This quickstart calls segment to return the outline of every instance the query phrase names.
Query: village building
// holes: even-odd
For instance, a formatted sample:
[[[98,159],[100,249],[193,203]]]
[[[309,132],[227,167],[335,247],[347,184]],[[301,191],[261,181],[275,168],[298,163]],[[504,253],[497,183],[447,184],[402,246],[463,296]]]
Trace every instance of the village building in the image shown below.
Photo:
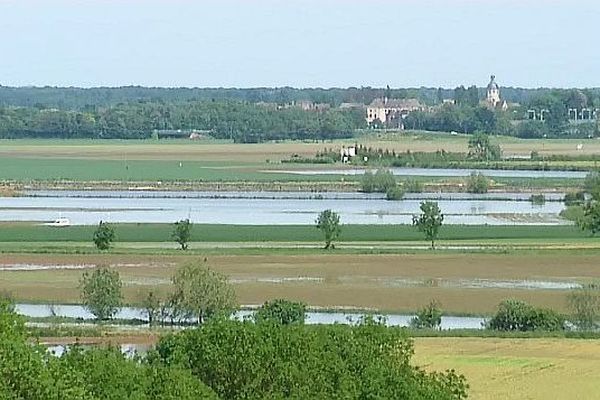
[[[413,111],[424,111],[425,107],[418,99],[397,99],[379,98],[374,100],[367,108],[366,116],[366,120],[369,125],[377,124],[379,122],[387,127],[404,129],[403,119]]]
[[[486,98],[483,102],[485,106],[491,109],[500,109],[504,111],[508,109],[508,103],[501,98],[500,88],[495,79],[495,75],[491,75],[489,84],[487,86],[486,94]]]

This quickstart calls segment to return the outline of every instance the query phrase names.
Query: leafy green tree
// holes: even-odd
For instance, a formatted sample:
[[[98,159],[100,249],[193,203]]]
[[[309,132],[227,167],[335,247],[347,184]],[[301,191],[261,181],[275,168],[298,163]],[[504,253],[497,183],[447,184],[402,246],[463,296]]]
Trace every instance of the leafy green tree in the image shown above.
[[[80,281],[81,298],[85,308],[100,320],[106,320],[112,318],[118,311],[122,304],[123,299],[122,292],[122,282],[118,271],[104,267],[100,267],[91,272],[87,271],[82,274]]]
[[[424,233],[426,240],[431,242],[431,248],[435,250],[435,241],[439,235],[439,230],[443,223],[444,217],[439,207],[437,202],[426,201],[421,203],[420,207],[421,213],[420,215],[413,215],[413,225],[420,231]]]
[[[256,323],[267,322],[272,322],[284,325],[293,324],[303,324],[305,320],[306,310],[306,304],[299,302],[295,302],[283,299],[276,299],[274,300],[265,302],[256,312],[254,315],[254,319]]]
[[[152,326],[156,323],[156,320],[160,317],[161,305],[161,299],[155,290],[149,290],[143,300],[141,305],[148,319],[149,325]]]
[[[476,133],[469,139],[468,146],[469,151],[468,155],[470,158],[481,161],[493,161],[501,159],[502,155],[500,147],[491,143],[488,135],[481,133]]]
[[[592,236],[600,231],[600,201],[593,199],[591,199],[584,204],[583,209],[583,216],[576,221],[577,226],[581,229],[589,232]]]
[[[439,303],[435,300],[430,302],[427,306],[420,310],[414,318],[410,322],[411,327],[418,329],[437,329],[441,326],[442,311]]]
[[[174,307],[178,308],[188,315],[193,316],[197,319],[198,324],[202,324],[208,319],[218,314],[230,314],[236,307],[236,296],[233,287],[228,281],[226,276],[216,271],[201,263],[196,262],[192,262],[179,267],[172,278],[174,289],[173,297],[174,301]]]
[[[504,331],[556,331],[563,330],[565,326],[565,318],[555,311],[548,309],[535,307],[523,301],[510,299],[501,302],[495,315],[488,321],[487,325],[489,329]]]
[[[112,226],[106,222],[100,221],[98,226],[93,235],[93,241],[96,246],[99,250],[108,250],[111,246],[115,239],[115,232]]]
[[[199,329],[192,329],[162,338],[157,347],[157,361],[166,366],[180,365],[192,371],[195,376],[210,387],[223,399],[364,399],[457,400],[466,398],[467,385],[464,378],[451,371],[444,373],[428,373],[413,366],[410,359],[413,353],[412,343],[403,330],[367,321],[357,326],[339,325],[265,324],[218,319],[213,319]]]
[[[480,194],[487,193],[490,183],[489,179],[481,173],[476,172],[472,172],[470,176],[467,178],[466,185],[466,189],[468,193],[473,193]]]
[[[188,246],[191,236],[191,230],[192,224],[189,219],[185,219],[179,221],[175,223],[172,235],[173,240],[175,240],[180,246],[182,250],[187,250]]]
[[[571,292],[568,296],[568,304],[571,311],[572,321],[580,330],[596,330],[600,325],[600,284],[594,283],[581,285],[582,287]]]
[[[389,200],[402,200],[405,194],[403,188],[398,186],[394,186],[396,187],[390,188],[388,189],[386,193],[386,199]]]
[[[325,249],[332,249],[335,247],[332,242],[338,238],[341,232],[340,218],[337,213],[329,209],[328,209],[321,212],[318,217],[316,221],[316,228],[322,232],[324,236],[325,240]]]

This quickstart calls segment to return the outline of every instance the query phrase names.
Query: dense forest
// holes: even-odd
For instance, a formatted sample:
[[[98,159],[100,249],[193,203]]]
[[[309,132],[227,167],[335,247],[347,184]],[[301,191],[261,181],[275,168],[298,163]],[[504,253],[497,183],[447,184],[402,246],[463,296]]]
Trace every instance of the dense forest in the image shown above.
[[[157,131],[180,130],[188,131],[195,130],[209,131],[212,137],[243,142],[290,139],[312,140],[351,137],[357,129],[367,128],[363,110],[359,107],[338,107],[344,103],[366,105],[376,98],[416,98],[431,108],[426,111],[410,113],[405,121],[405,128],[466,133],[482,132],[530,138],[551,137],[595,137],[599,134],[597,121],[579,121],[576,125],[569,122],[569,108],[600,108],[600,89],[535,89],[501,88],[502,98],[512,104],[508,111],[491,110],[478,104],[485,95],[485,89],[476,87],[449,89],[421,88],[398,89],[369,87],[340,89],[255,88],[247,89],[225,88],[156,88],[134,87],[106,88],[78,88],[28,87],[16,88],[0,86],[0,138],[46,137],[73,138],[149,138]],[[545,121],[528,120],[528,109],[547,110]],[[302,100],[325,105],[318,109],[305,110],[293,104]],[[445,100],[453,100],[455,104],[442,104]]]

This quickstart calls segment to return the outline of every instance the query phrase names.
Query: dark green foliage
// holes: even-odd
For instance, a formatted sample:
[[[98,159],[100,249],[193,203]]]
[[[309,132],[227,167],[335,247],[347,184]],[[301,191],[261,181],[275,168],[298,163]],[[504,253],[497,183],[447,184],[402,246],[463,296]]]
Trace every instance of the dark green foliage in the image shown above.
[[[583,216],[576,221],[577,226],[584,231],[590,232],[592,236],[599,232],[600,232],[600,200],[592,199],[583,204]]]
[[[328,209],[321,212],[318,217],[316,221],[316,228],[322,232],[325,240],[325,249],[332,249],[335,247],[333,241],[337,239],[341,233],[340,217],[337,213],[333,211]]]
[[[502,155],[501,150],[499,146],[491,143],[488,135],[480,133],[476,133],[469,139],[468,146],[469,151],[468,156],[473,159],[480,161],[493,161],[501,159]]]
[[[413,215],[413,226],[414,226],[425,235],[425,239],[431,242],[431,248],[435,249],[435,241],[438,237],[439,231],[443,223],[444,216],[442,214],[437,202],[426,201],[420,203],[421,215]]]
[[[396,187],[397,184],[396,179],[393,174],[389,171],[384,169],[378,169],[374,175],[371,171],[366,171],[361,178],[361,191],[366,193],[370,193],[375,192],[385,193],[389,190]]]
[[[586,177],[584,181],[584,192],[590,194],[594,199],[600,200],[600,172],[594,171],[589,173]]]
[[[405,194],[403,188],[399,186],[394,186],[396,187],[389,188],[386,192],[386,199],[389,200],[402,200]]]
[[[172,235],[173,240],[175,240],[180,246],[182,250],[187,250],[188,246],[188,242],[190,241],[191,235],[191,229],[192,225],[189,219],[185,219],[179,221],[175,223]]]
[[[600,285],[596,283],[592,283],[590,284],[583,284],[582,287],[571,292],[568,297],[568,304],[571,311],[571,321],[581,330],[596,330],[600,325]]]
[[[472,172],[470,176],[467,178],[466,185],[466,189],[468,193],[472,193],[479,194],[487,193],[490,183],[489,179],[485,175],[476,172]]]
[[[538,205],[542,205],[544,204],[546,200],[544,195],[542,194],[532,194],[530,197],[530,202],[533,204]]]
[[[415,399],[466,399],[466,386],[464,378],[452,372],[428,374],[410,365],[410,360],[413,350],[411,341],[405,337],[402,329],[390,328],[370,322],[357,326],[333,325],[328,326],[261,324],[224,320],[214,320],[199,328],[163,338],[157,346],[157,362],[161,362],[168,366],[179,365],[189,370],[224,399]]]
[[[283,299],[277,299],[265,302],[256,312],[254,315],[254,319],[256,323],[271,322],[284,325],[293,324],[303,324],[305,320],[306,308],[306,304],[299,302],[295,302]]]
[[[567,207],[572,206],[580,206],[584,204],[585,200],[585,193],[581,191],[579,192],[572,192],[566,193],[564,198],[563,200],[564,202]]]
[[[488,322],[488,328],[493,330],[506,331],[559,331],[564,329],[565,325],[565,318],[555,311],[548,309],[535,307],[525,302],[518,300],[506,300],[501,302],[495,315]]]
[[[413,179],[408,179],[403,182],[402,186],[405,192],[408,193],[422,193],[423,191],[423,184],[419,180]]]
[[[99,250],[108,250],[111,246],[115,239],[115,232],[113,226],[105,222],[101,221],[98,226],[93,235],[93,241],[96,246]]]
[[[427,306],[420,310],[414,318],[410,322],[411,327],[417,329],[439,329],[443,312],[442,311],[439,303],[435,300],[430,302]]]
[[[112,318],[118,311],[122,304],[123,298],[121,290],[122,284],[118,271],[104,267],[95,269],[92,273],[87,271],[83,273],[80,282],[81,297],[83,304],[88,311],[95,315],[97,319],[104,320]]]
[[[212,269],[200,262],[192,262],[183,265],[178,268],[172,279],[174,290],[172,297],[173,303],[172,307],[182,312],[184,316],[195,317],[199,325],[210,318],[216,315],[224,315],[229,316],[236,307],[236,296],[233,287],[228,281],[226,276],[219,272]]]

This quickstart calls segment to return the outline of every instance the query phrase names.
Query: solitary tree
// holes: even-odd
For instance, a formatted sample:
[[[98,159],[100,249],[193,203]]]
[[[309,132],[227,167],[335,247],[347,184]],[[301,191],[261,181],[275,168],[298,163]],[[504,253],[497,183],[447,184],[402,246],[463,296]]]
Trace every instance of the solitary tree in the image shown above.
[[[187,250],[188,246],[191,236],[191,227],[192,225],[189,219],[185,219],[179,221],[174,224],[174,228],[172,233],[172,237],[180,246],[182,250]]]
[[[148,319],[149,325],[152,326],[160,316],[161,308],[161,300],[159,295],[153,290],[149,290],[142,302],[142,307]]]
[[[123,298],[121,290],[122,284],[118,271],[104,267],[95,269],[93,272],[84,272],[80,280],[81,297],[85,308],[100,320],[104,320],[112,318],[122,305]]]
[[[589,231],[593,235],[600,231],[600,200],[591,199],[584,204],[583,209],[583,216],[576,221],[577,225],[581,229],[585,231]]]
[[[305,320],[306,308],[306,304],[299,302],[295,302],[283,299],[277,299],[265,302],[256,312],[253,319],[258,323],[263,322],[272,322],[283,325],[294,324],[303,324]]]
[[[425,307],[418,312],[418,313],[410,322],[411,327],[418,329],[436,329],[441,326],[442,310],[441,310],[439,302],[433,300]]]
[[[93,235],[93,241],[96,246],[99,250],[105,250],[109,249],[112,243],[115,239],[115,233],[113,227],[109,224],[105,222],[100,221],[98,226],[95,231]]]
[[[332,249],[335,247],[332,242],[338,238],[341,232],[340,219],[339,215],[335,212],[329,209],[328,209],[321,212],[318,217],[316,221],[316,228],[320,230],[323,234],[325,239],[325,249]]]
[[[211,269],[204,264],[195,262],[186,264],[178,268],[172,279],[174,287],[173,300],[174,298],[174,306],[186,314],[196,317],[199,325],[214,315],[221,313],[230,313],[236,308],[236,298],[234,290],[232,286],[228,281],[226,276],[218,272]]]
[[[485,161],[497,160],[501,158],[502,154],[501,150],[499,146],[491,143],[488,135],[481,133],[475,133],[469,140],[468,146],[469,152],[469,157],[470,157],[476,160]]]
[[[435,249],[435,241],[438,236],[439,230],[442,225],[444,217],[439,207],[437,202],[426,201],[421,203],[420,207],[421,211],[421,215],[413,215],[413,225],[417,227],[419,231],[424,233],[426,240],[431,241],[431,248]]]

